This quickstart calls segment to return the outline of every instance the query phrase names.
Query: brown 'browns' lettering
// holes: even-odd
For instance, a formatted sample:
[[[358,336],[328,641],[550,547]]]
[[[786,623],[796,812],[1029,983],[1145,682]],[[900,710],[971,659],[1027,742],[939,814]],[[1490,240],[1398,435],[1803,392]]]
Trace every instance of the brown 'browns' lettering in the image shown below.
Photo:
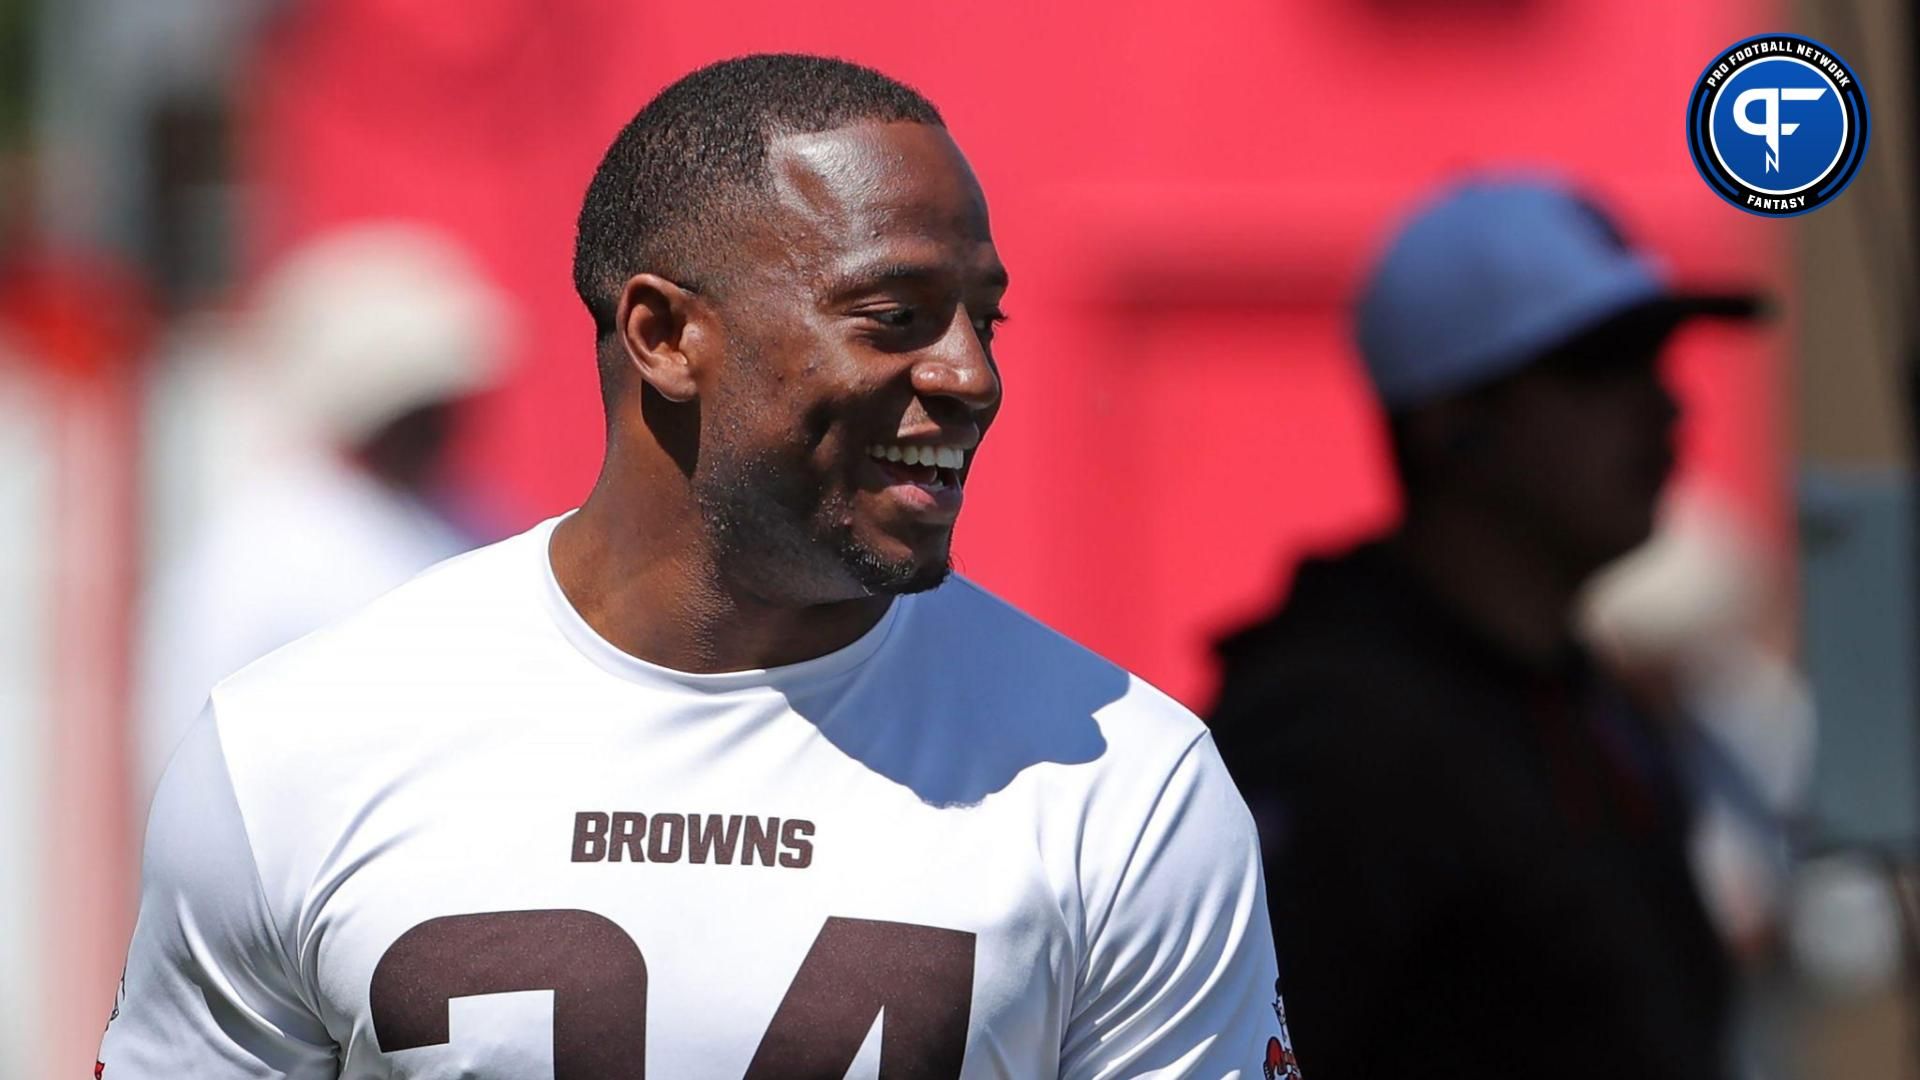
[[[803,870],[812,864],[815,823],[804,819],[732,814],[651,814],[627,811],[580,811],[575,814],[570,857],[573,862],[693,863],[702,864],[776,866]]]

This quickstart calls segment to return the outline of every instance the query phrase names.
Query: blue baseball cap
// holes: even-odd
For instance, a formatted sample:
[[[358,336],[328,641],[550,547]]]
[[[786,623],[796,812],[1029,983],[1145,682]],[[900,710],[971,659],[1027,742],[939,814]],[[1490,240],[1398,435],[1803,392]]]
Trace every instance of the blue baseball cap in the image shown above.
[[[1355,311],[1357,342],[1374,389],[1388,412],[1398,412],[1495,381],[1629,314],[1668,314],[1675,323],[1694,316],[1753,318],[1764,308],[1757,294],[1681,292],[1670,288],[1664,269],[1651,257],[1628,246],[1617,226],[1600,208],[1558,181],[1544,178],[1478,179],[1449,189],[1417,210],[1394,238],[1362,290]]]

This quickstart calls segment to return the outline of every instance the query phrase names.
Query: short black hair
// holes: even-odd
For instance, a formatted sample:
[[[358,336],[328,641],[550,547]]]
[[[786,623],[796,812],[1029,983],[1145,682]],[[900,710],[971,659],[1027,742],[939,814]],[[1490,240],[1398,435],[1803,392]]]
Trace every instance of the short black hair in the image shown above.
[[[860,122],[911,122],[944,127],[940,113],[922,94],[876,71],[843,60],[802,54],[757,54],[721,61],[692,72],[666,88],[634,116],[613,141],[590,182],[578,220],[573,272],[575,289],[592,316],[598,339],[613,333],[619,292],[633,274],[652,271],[691,288],[709,279],[715,268],[700,266],[702,239],[724,234],[731,217],[767,186],[767,144],[779,135],[826,131]]]

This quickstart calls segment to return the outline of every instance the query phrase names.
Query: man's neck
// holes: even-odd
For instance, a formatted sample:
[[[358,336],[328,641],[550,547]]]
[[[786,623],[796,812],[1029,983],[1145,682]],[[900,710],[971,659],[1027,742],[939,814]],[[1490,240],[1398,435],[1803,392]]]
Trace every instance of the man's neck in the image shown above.
[[[553,570],[566,598],[595,633],[623,652],[670,669],[693,673],[715,673],[778,667],[811,659],[848,646],[877,624],[889,606],[889,597],[869,597],[841,603],[791,607],[769,604],[729,586],[710,556],[690,497],[640,500],[615,494],[604,477],[580,510],[557,526],[548,550]]]
[[[1573,609],[1583,575],[1569,571],[1532,534],[1469,509],[1435,505],[1411,514],[1389,543],[1389,548],[1441,601],[1503,649],[1528,662],[1546,662],[1560,655],[1570,638]]]

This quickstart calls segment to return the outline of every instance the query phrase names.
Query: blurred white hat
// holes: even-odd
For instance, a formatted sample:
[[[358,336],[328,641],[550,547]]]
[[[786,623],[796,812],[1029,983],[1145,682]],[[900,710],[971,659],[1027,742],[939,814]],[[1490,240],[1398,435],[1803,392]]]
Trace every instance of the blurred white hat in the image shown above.
[[[329,231],[289,253],[261,282],[250,319],[251,340],[275,398],[308,433],[334,445],[355,446],[411,410],[464,397],[493,385],[500,372],[511,326],[507,298],[486,281],[458,244],[440,231],[411,223],[370,221]]]

